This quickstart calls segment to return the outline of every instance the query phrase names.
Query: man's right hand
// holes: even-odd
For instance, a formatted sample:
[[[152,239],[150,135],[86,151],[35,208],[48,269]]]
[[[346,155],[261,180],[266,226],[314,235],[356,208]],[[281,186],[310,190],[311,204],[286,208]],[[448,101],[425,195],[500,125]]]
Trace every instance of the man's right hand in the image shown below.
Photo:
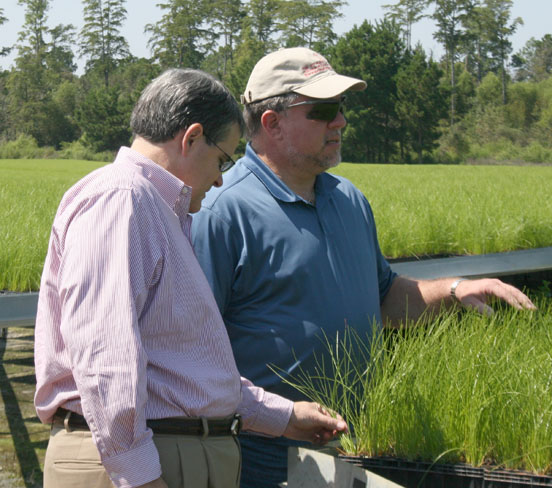
[[[161,478],[159,478],[155,480],[140,486],[140,488],[168,488],[168,486],[165,481]]]
[[[295,402],[289,422],[283,435],[291,439],[298,440],[309,441],[316,444],[322,445],[326,443],[336,436],[340,432],[347,432],[348,428],[346,423],[339,415],[335,418],[330,415],[323,407],[316,403],[308,402]]]

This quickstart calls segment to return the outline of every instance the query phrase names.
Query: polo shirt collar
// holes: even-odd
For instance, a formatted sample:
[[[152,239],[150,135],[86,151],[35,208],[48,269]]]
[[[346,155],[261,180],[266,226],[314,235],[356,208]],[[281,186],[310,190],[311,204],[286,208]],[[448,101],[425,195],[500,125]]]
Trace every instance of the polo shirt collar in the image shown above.
[[[303,200],[290,189],[266,164],[257,154],[249,142],[247,144],[245,157],[241,160],[246,167],[262,182],[270,193],[277,199],[284,202],[298,202]],[[322,197],[324,200],[339,183],[339,180],[331,174],[325,172],[320,174],[316,177],[315,188],[317,203]]]

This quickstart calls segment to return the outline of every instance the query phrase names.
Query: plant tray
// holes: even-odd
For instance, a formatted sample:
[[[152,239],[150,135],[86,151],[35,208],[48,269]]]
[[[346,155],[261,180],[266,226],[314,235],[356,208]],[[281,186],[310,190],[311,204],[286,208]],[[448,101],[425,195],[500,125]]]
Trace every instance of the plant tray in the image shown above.
[[[528,472],[485,467],[476,468],[466,464],[441,464],[426,462],[409,461],[393,458],[376,458],[339,455],[340,459],[373,472],[407,488],[513,488],[552,487],[552,476],[540,475]]]

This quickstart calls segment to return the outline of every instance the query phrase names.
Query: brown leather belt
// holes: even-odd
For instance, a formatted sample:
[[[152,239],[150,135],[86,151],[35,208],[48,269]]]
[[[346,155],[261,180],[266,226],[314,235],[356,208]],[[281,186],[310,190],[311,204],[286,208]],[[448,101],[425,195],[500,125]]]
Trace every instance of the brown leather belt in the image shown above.
[[[208,436],[237,436],[241,428],[241,417],[237,414],[224,419],[188,418],[173,418],[153,419],[147,420],[147,426],[156,434],[187,435],[207,437]],[[63,425],[70,430],[90,430],[85,418],[79,414],[60,407],[54,415],[54,423]]]

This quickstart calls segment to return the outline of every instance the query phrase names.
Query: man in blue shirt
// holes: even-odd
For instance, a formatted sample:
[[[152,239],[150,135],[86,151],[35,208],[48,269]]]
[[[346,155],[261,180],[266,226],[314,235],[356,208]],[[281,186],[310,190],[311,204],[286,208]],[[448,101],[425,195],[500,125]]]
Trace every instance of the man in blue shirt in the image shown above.
[[[366,85],[364,81],[336,74],[322,55],[305,48],[290,48],[266,55],[254,68],[242,99],[250,140],[245,155],[225,177],[223,186],[210,191],[194,219],[192,232],[196,254],[208,278],[227,327],[238,367],[242,374],[268,390],[299,399],[299,394],[285,385],[269,366],[278,369],[284,376],[298,370],[312,371],[314,356],[324,351],[323,335],[332,338],[348,324],[365,335],[383,324],[393,325],[407,316],[416,317],[429,307],[439,308],[443,302],[451,305],[456,300],[490,313],[484,297],[493,294],[519,307],[532,307],[531,302],[521,292],[497,280],[467,281],[453,278],[431,281],[419,281],[395,275],[379,249],[374,219],[368,200],[348,180],[324,172],[340,162],[341,131],[347,123],[340,110],[342,94],[348,90],[363,90]],[[287,448],[293,441],[248,435],[240,437],[243,457],[242,487],[277,487],[287,476]]]

